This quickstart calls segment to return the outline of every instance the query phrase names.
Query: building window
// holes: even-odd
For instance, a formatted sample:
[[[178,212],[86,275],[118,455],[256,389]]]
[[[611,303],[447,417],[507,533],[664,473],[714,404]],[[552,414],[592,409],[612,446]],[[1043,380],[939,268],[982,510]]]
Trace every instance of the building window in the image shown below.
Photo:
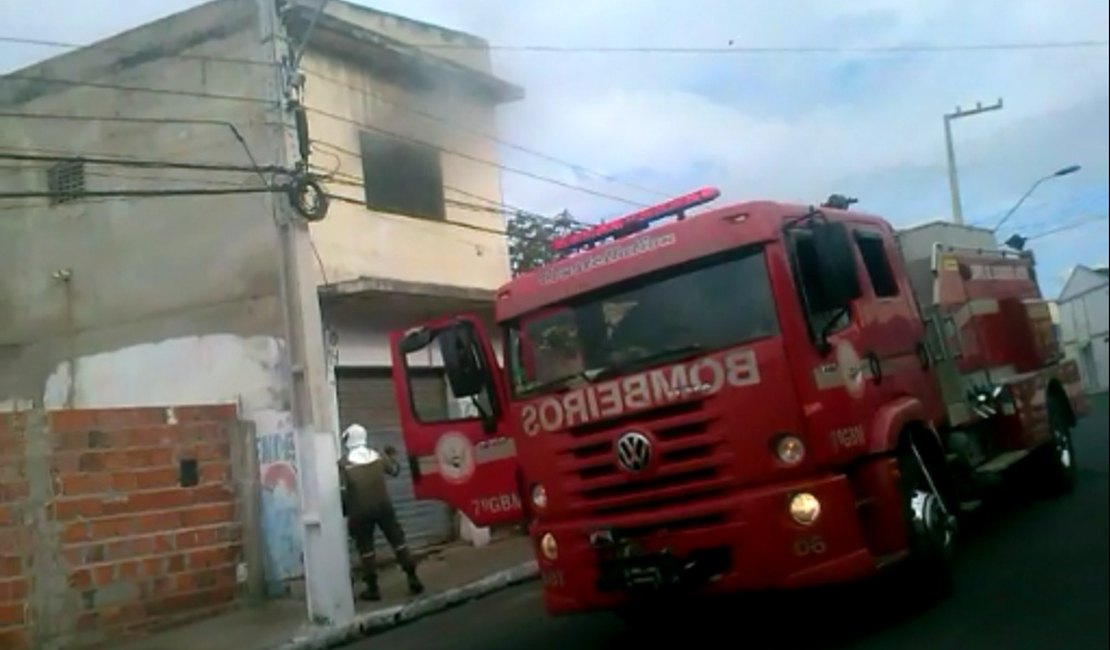
[[[866,232],[857,232],[855,237],[876,297],[880,298],[897,296],[899,292],[897,282],[892,271],[882,238],[878,234]]]
[[[366,204],[369,209],[426,219],[445,220],[445,207],[443,179],[439,150],[433,147],[390,137],[383,134],[363,132],[360,138]]]
[[[47,185],[51,204],[61,204],[79,200],[81,195],[86,191],[84,167],[82,162],[76,161],[68,161],[54,165],[47,170]]]

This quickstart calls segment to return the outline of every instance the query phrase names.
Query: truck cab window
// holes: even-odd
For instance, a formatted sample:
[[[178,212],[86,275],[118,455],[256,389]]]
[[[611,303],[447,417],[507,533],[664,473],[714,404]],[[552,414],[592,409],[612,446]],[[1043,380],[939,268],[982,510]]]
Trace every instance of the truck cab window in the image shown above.
[[[662,271],[585,296],[573,302],[525,316],[509,327],[509,361],[514,395],[521,396],[545,391],[576,380],[588,380],[596,374],[690,351],[707,352],[778,334],[778,322],[763,249],[750,248]]]
[[[815,341],[819,338],[821,332],[832,332],[845,328],[850,322],[850,314],[843,310],[825,311],[816,311],[810,306],[820,301],[823,289],[820,279],[816,253],[811,234],[804,230],[793,230],[790,234],[789,241],[797,285],[796,290],[800,293],[811,333]]]
[[[428,346],[419,350],[407,352],[404,358],[412,413],[419,422],[427,424],[463,420],[478,417],[481,413],[491,413],[495,402],[488,386],[484,387],[478,395],[466,397],[459,397],[453,394],[441,368],[442,360],[438,352],[440,344],[439,332],[432,336]]]
[[[876,297],[880,298],[897,296],[899,292],[898,285],[891,268],[882,237],[877,233],[858,230],[855,234],[855,239]]]

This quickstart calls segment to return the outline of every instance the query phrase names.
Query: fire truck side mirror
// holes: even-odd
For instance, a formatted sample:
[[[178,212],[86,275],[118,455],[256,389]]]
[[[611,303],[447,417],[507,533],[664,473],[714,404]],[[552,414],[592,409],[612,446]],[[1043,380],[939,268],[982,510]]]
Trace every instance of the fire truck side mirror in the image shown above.
[[[437,331],[435,337],[438,341],[446,375],[453,395],[458,398],[474,397],[482,394],[488,381],[488,377],[481,360],[481,350],[469,324],[464,322],[460,322]]]
[[[813,223],[813,243],[821,286],[821,296],[815,297],[817,304],[811,306],[818,311],[829,311],[846,308],[855,299],[859,297],[861,292],[852,242],[847,229],[843,223],[822,221]]]
[[[430,343],[433,337],[433,333],[428,327],[420,327],[408,331],[401,340],[398,346],[401,352],[407,355],[421,350],[427,347]]]

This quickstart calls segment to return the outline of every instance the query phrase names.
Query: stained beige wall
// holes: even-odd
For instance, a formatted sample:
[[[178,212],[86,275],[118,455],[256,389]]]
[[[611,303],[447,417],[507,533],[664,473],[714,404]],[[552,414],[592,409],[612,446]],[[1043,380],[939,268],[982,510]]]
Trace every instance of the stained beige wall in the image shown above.
[[[371,76],[355,63],[310,50],[302,61],[306,76],[305,104],[309,107],[309,132],[315,142],[312,163],[322,171],[335,171],[348,182],[362,183],[359,130],[397,135],[440,147],[446,199],[473,204],[498,204],[502,201],[500,168],[475,160],[498,161],[499,152],[495,142],[478,134],[496,134],[496,105],[459,84],[443,83],[431,89],[413,91]],[[362,206],[335,202],[326,221],[313,226],[313,235],[330,283],[361,277],[377,277],[460,286],[494,289],[509,278],[509,268],[503,215],[448,205],[445,223],[371,211]],[[489,55],[481,40],[463,35],[451,36],[439,30],[390,17],[363,12],[342,3],[331,3],[327,13],[402,41],[415,44],[442,43],[467,45],[459,49],[429,51],[482,72],[489,72]],[[334,183],[328,191],[363,202],[362,187]]]
[[[353,66],[334,59],[310,55],[306,57],[306,104],[309,108],[309,131],[315,143],[312,163],[354,184],[362,183],[359,130],[398,135],[444,148],[440,155],[447,199],[473,204],[496,204],[501,202],[500,169],[467,158],[497,160],[496,145],[491,140],[469,135],[457,128],[406,109],[414,108],[431,115],[451,114],[445,119],[480,133],[494,132],[494,109],[447,90],[416,96],[386,82],[371,79]],[[506,280],[509,273],[503,215],[450,205],[446,208],[446,221],[440,222],[367,210],[364,206],[335,201],[327,219],[311,228],[330,283],[366,276],[494,289]],[[328,191],[360,201],[365,200],[362,187],[332,183]]]
[[[80,358],[169,340],[228,334],[240,337],[278,337],[283,332],[278,300],[279,248],[271,214],[272,195],[254,194],[223,197],[91,198],[52,207],[44,198],[0,201],[0,396],[43,399],[48,377],[64,374],[81,402]],[[179,120],[220,120],[236,124],[259,163],[273,163],[278,149],[264,92],[274,68],[238,62],[263,60],[256,3],[222,0],[127,32],[96,48],[57,57],[18,74],[88,83],[94,86],[9,79],[0,84],[0,110],[25,113],[142,118],[153,122],[63,121],[5,118],[0,133],[0,151],[151,159],[250,165],[243,147],[226,127]],[[258,186],[262,181],[253,173],[220,173],[87,165],[86,185],[89,190],[223,188]],[[0,168],[0,191],[46,191],[46,163],[0,161],[20,169]],[[123,90],[128,87],[167,90],[162,93]],[[68,282],[57,279],[58,271],[68,272]]]

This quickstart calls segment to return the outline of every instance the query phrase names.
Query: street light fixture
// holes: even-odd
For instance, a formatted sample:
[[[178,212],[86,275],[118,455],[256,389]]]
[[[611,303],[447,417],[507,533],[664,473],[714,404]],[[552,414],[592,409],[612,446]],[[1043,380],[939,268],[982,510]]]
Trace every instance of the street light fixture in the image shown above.
[[[955,112],[944,115],[944,123],[946,143],[948,171],[954,223],[962,225],[964,223],[958,183],[954,150],[951,131],[951,122],[956,119],[967,117],[991,111],[1003,109],[1003,102],[1001,98],[996,103],[989,106],[983,106],[981,102],[976,103],[976,108],[964,111],[958,105]]]
[[[1001,227],[1017,210],[1025,201],[1040,185],[1046,181],[1072,174],[1080,170],[1082,166],[1076,165],[1070,165],[1037,180],[1006,213],[992,230],[992,232],[997,232]]]

